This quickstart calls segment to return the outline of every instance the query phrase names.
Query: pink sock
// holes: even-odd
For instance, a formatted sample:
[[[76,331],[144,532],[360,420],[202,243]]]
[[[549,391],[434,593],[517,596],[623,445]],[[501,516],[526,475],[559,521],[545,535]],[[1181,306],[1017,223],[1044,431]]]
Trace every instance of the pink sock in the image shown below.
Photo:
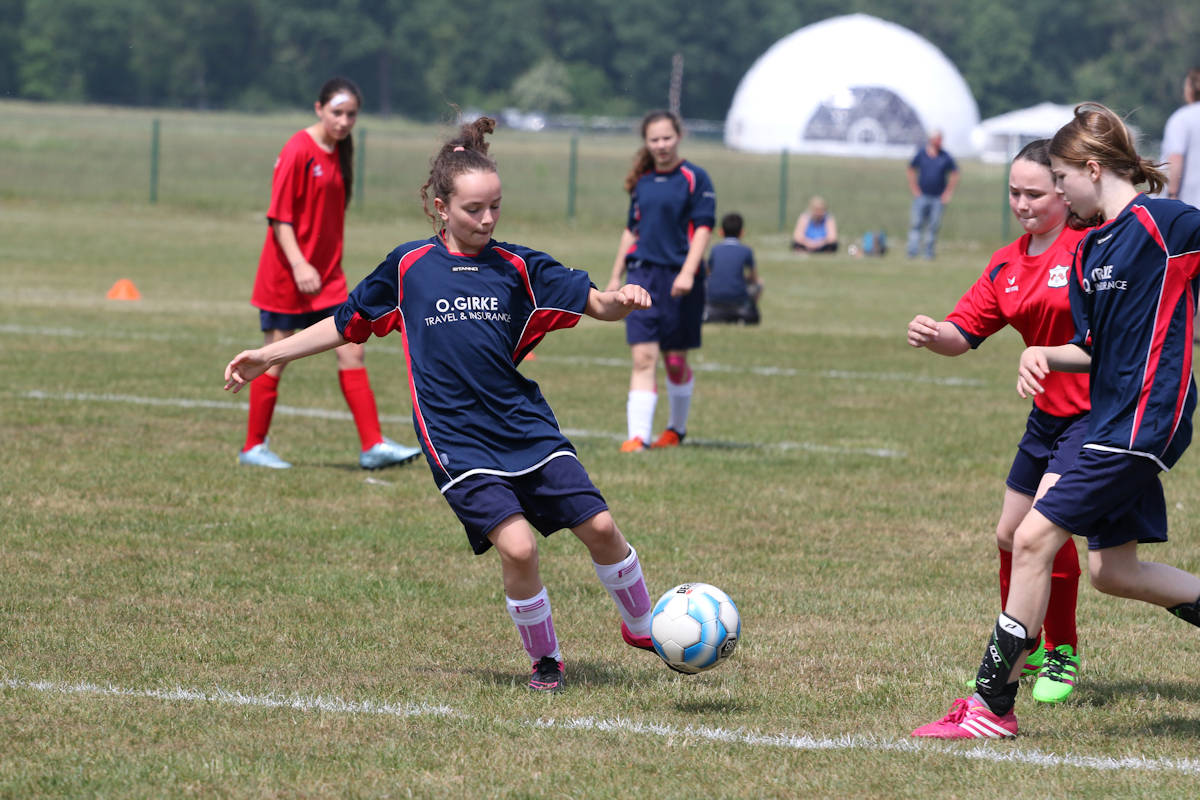
[[[650,632],[651,604],[636,551],[631,547],[626,558],[616,564],[602,565],[592,562],[597,575],[614,600],[623,619],[632,634],[639,636],[648,636]]]
[[[533,597],[523,600],[516,600],[506,597],[506,606],[521,638],[523,645],[533,664],[548,655],[556,660],[561,661],[552,615],[550,603],[545,587]]]

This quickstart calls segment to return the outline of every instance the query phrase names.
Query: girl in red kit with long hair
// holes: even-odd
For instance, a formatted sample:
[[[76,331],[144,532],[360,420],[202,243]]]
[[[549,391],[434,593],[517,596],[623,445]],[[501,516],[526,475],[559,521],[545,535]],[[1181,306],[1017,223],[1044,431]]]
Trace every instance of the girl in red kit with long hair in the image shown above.
[[[348,298],[342,263],[344,219],[353,184],[353,130],[362,102],[361,92],[351,80],[335,77],[324,84],[313,107],[318,121],[293,135],[282,149],[274,168],[267,232],[260,259],[251,302],[259,311],[265,345],[282,339],[330,315]],[[335,350],[342,392],[353,416],[360,439],[360,467],[375,469],[411,461],[421,450],[400,445],[382,436],[375,399],[364,363],[364,346],[349,342]],[[269,449],[267,439],[284,365],[279,363],[252,383],[246,441],[239,455],[240,464],[279,469],[292,466]]]

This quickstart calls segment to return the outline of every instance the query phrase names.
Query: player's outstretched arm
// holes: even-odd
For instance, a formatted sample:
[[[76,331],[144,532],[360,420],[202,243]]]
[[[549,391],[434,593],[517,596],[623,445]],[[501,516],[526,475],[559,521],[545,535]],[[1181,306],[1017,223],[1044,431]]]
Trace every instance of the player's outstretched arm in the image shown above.
[[[941,355],[950,356],[958,356],[970,350],[970,344],[954,324],[944,321],[939,322],[925,315],[918,314],[909,323],[907,329],[907,341],[910,346],[918,348],[923,347]]]
[[[622,319],[634,310],[650,308],[651,304],[650,294],[644,287],[634,284],[626,284],[618,289],[605,291],[591,289],[585,311],[587,315],[602,321],[614,321]]]
[[[294,335],[257,349],[243,351],[233,358],[225,368],[225,389],[235,393],[272,366],[285,363],[338,347],[346,342],[337,329],[333,318],[329,317]]]

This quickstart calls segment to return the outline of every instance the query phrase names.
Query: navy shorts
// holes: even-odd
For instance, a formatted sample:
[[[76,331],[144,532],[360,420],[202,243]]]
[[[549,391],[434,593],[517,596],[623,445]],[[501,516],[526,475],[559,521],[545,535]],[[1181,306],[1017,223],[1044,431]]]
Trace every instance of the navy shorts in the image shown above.
[[[559,455],[536,470],[517,476],[482,474],[469,476],[445,491],[443,495],[463,525],[475,554],[482,554],[493,546],[487,535],[500,523],[515,514],[523,515],[530,524],[545,537],[561,529],[576,527],[609,507],[577,458]]]
[[[1069,417],[1060,417],[1049,414],[1034,407],[1028,416],[1026,430],[1020,442],[1005,484],[1014,491],[1031,497],[1035,496],[1043,476],[1047,473],[1062,475],[1074,465],[1086,434],[1088,417],[1087,413]]]
[[[701,345],[701,332],[705,303],[705,269],[703,264],[698,271],[691,292],[681,297],[671,297],[671,288],[679,271],[677,267],[671,267],[630,259],[627,268],[627,282],[642,286],[650,293],[652,308],[635,310],[625,317],[627,344],[657,342],[662,350],[672,351],[698,349]]]
[[[1052,522],[1073,534],[1087,537],[1089,550],[1100,550],[1132,542],[1147,543],[1167,541],[1167,518],[1165,500],[1159,476],[1160,466],[1147,457],[1083,448],[1079,453],[1075,466],[1063,474],[1059,481],[1033,506]]]
[[[296,314],[275,312],[260,310],[260,329],[264,332],[272,330],[291,331],[302,330],[328,317],[333,316],[340,304],[323,309]]]

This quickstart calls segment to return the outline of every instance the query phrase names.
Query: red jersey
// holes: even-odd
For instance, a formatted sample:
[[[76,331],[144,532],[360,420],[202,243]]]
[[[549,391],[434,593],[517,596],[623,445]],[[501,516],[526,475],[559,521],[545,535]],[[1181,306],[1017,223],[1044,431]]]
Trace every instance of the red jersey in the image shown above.
[[[1053,346],[1069,343],[1075,332],[1069,297],[1070,275],[1076,249],[1085,232],[1064,228],[1053,244],[1041,255],[1029,256],[1027,250],[1031,236],[1027,233],[1011,244],[996,251],[980,278],[959,301],[947,320],[958,328],[974,349],[989,336],[1010,325],[1019,332],[1027,346]],[[1090,410],[1088,374],[1052,371],[1042,382],[1045,392],[1034,397],[1034,405],[1045,413],[1067,418]]]
[[[304,295],[297,289],[289,263],[270,226],[263,246],[251,300],[252,305],[262,310],[284,313],[304,313],[336,306],[347,299],[347,289],[342,262],[346,191],[337,151],[326,153],[305,130],[300,130],[288,140],[275,162],[268,220],[292,224],[300,248],[306,259],[321,275],[321,289],[316,295]]]

